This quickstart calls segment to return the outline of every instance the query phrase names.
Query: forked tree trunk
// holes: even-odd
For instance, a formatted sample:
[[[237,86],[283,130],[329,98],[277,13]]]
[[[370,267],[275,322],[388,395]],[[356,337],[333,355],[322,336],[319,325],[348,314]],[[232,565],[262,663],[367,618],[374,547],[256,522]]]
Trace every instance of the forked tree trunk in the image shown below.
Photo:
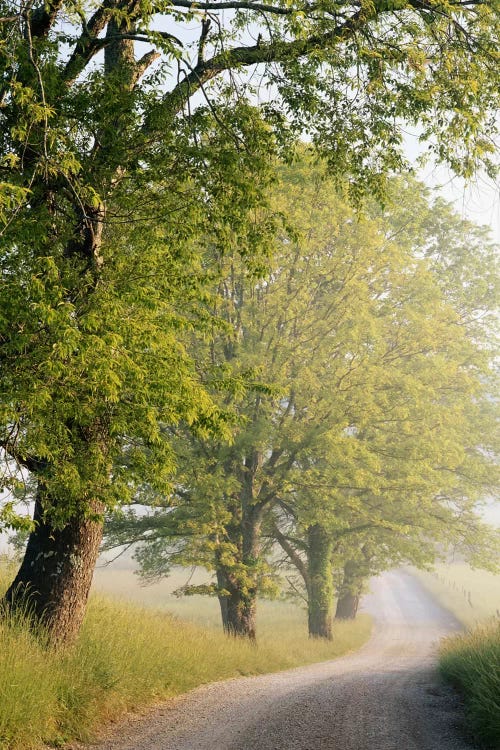
[[[75,640],[83,620],[94,570],[102,537],[103,525],[101,521],[81,515],[75,517],[62,529],[55,528],[43,516],[42,502],[38,494],[35,503],[34,518],[35,530],[30,534],[22,563],[15,579],[5,594],[5,601],[10,608],[19,611],[29,611],[35,625],[39,623],[46,629],[50,644],[56,648],[71,644]],[[101,509],[96,507],[96,514]]]
[[[333,543],[331,537],[319,523],[308,528],[308,560],[309,580],[308,603],[308,617],[309,637],[316,638],[332,639],[333,578],[332,573],[331,556]]]
[[[224,592],[219,598],[223,628],[228,635],[242,637],[255,641],[256,637],[256,617],[258,586],[255,566],[260,550],[260,534],[262,510],[254,505],[243,503],[241,518],[232,525],[228,525],[226,531],[234,546],[233,552],[235,568],[228,567],[219,551],[215,552],[215,564],[218,589]]]

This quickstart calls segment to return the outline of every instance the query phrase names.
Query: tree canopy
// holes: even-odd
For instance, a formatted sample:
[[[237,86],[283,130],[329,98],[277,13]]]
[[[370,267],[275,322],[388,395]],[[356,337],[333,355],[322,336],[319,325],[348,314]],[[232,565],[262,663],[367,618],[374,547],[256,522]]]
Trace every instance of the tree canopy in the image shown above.
[[[191,270],[179,285],[190,285],[197,268],[187,237],[196,238],[201,224],[220,228],[219,240],[227,241],[227,225],[247,236],[248,255],[254,252],[259,229],[249,238],[237,207],[257,204],[251,171],[262,169],[264,156],[295,133],[309,131],[329,156],[330,166],[339,176],[351,175],[354,186],[370,185],[401,164],[402,125],[418,122],[431,147],[459,173],[470,174],[475,164],[493,155],[494,115],[498,92],[495,68],[498,18],[490,2],[302,3],[263,4],[233,0],[192,5],[182,0],[152,6],[114,1],[93,5],[57,1],[41,4],[3,2],[1,11],[2,123],[2,219],[5,344],[10,382],[5,384],[4,449],[15,448],[14,458],[38,467],[75,418],[74,408],[64,402],[64,387],[43,418],[41,404],[51,400],[49,383],[55,378],[68,384],[82,410],[87,399],[89,413],[77,429],[96,431],[104,415],[93,412],[92,399],[119,401],[125,372],[145,381],[130,371],[128,346],[119,347],[111,316],[125,321],[135,297],[161,297],[170,310],[169,321],[183,317],[173,285],[125,288],[138,257],[121,251],[114,239],[134,222],[147,228],[153,246],[158,248],[156,218],[163,218],[172,251]],[[77,466],[79,447],[70,445],[71,456],[57,481],[71,474],[82,490],[94,472]],[[172,277],[168,252],[148,262],[138,247],[141,265],[156,264],[155,278]],[[41,431],[28,448],[18,447],[21,435]],[[43,341],[31,329],[34,312],[39,331],[51,329]],[[179,352],[171,370],[179,381],[182,356]],[[221,147],[222,133],[232,141],[233,148]],[[219,141],[214,149],[212,135],[217,129]],[[77,333],[74,320],[85,317]],[[92,398],[76,394],[82,386]],[[193,382],[185,371],[186,389]],[[138,336],[147,339],[146,324]],[[40,411],[32,419],[34,401]],[[138,384],[123,389],[139,392]]]
[[[411,180],[396,183],[401,205],[381,217],[379,209],[361,219],[336,195],[331,182],[320,180],[318,169],[303,164],[285,169],[282,186],[275,199],[281,211],[293,218],[294,230],[284,235],[275,251],[269,276],[263,281],[249,277],[238,258],[220,257],[224,272],[219,286],[220,314],[232,324],[229,333],[221,331],[209,345],[214,371],[243,386],[223,398],[239,415],[232,443],[200,440],[178,433],[176,445],[180,472],[171,510],[137,520],[126,517],[111,526],[113,541],[144,541],[138,555],[146,578],[166,574],[171,564],[201,564],[217,573],[217,582],[208,588],[229,605],[233,599],[252,621],[256,591],[267,589],[274,579],[269,554],[273,538],[278,540],[308,580],[303,552],[323,544],[330,577],[333,551],[356,557],[360,544],[378,549],[369,557],[373,567],[408,559],[420,564],[434,559],[437,539],[458,545],[480,562],[482,546],[488,538],[476,514],[477,503],[497,479],[490,453],[497,443],[490,400],[489,301],[495,293],[494,247],[467,224],[469,235],[458,241],[458,232],[447,235],[443,227],[462,223],[441,204],[430,206],[423,188]],[[478,257],[464,263],[464,250],[474,237],[484,272],[476,276]],[[421,210],[410,214],[415,227],[410,228],[404,213],[410,202]],[[452,281],[457,257],[461,264],[461,276]],[[229,629],[244,631],[248,623],[231,623]]]

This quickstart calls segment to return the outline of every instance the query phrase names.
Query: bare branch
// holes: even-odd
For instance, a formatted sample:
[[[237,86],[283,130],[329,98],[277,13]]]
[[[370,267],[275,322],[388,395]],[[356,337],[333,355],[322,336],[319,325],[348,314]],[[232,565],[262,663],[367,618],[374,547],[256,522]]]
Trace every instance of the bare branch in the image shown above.
[[[288,556],[290,560],[297,569],[304,581],[307,591],[309,592],[310,585],[309,572],[306,563],[285,535],[281,532],[276,523],[274,523],[272,529],[274,537]]]
[[[204,59],[204,53],[206,41],[211,27],[211,22],[210,18],[206,16],[202,21],[202,28],[200,38],[198,44],[198,58],[197,65],[203,64]]]
[[[281,7],[263,3],[255,3],[245,0],[227,0],[222,2],[196,2],[195,7],[199,10],[212,10],[237,9],[244,9],[281,15],[289,15],[296,12],[299,9]],[[193,3],[189,0],[174,0],[171,4],[175,7],[193,9]],[[301,12],[307,12],[315,8],[313,6],[305,6]]]
[[[286,577],[286,580],[289,585],[296,595],[300,598],[307,604],[308,604],[308,598],[303,595],[303,594],[297,587],[293,581],[294,580],[290,577]]]

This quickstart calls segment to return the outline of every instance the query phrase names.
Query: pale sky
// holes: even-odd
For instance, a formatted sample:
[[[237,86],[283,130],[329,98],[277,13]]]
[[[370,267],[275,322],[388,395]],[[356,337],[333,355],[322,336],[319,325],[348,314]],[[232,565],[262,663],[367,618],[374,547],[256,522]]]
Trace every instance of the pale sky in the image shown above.
[[[455,210],[462,218],[466,218],[477,224],[489,227],[496,242],[500,245],[500,185],[496,184],[488,177],[479,175],[467,186],[462,179],[453,176],[445,167],[422,169],[420,175],[422,180],[428,185],[432,187],[447,200],[454,205]]]
[[[444,166],[437,166],[433,161],[418,170],[418,177],[427,185],[435,189],[437,193],[453,205],[456,213],[464,219],[468,219],[479,225],[484,225],[490,228],[493,238],[500,246],[500,185],[484,174],[478,174],[468,184],[461,178],[454,175],[450,169]],[[409,159],[416,164],[418,157],[426,151],[426,146],[418,141],[418,132],[406,132],[404,144],[406,153]]]

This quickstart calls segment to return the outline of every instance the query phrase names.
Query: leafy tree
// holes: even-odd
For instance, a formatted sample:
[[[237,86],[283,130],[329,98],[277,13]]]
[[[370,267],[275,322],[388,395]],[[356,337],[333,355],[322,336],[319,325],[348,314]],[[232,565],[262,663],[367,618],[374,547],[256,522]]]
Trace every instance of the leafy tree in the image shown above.
[[[466,324],[493,291],[494,271],[486,264],[483,277],[467,281],[468,304],[460,309],[451,302],[463,293],[446,285],[433,258],[451,258],[463,248],[434,249],[432,259],[406,241],[399,243],[386,216],[356,220],[351,210],[337,198],[329,182],[320,182],[309,167],[288,168],[277,206],[295,218],[296,234],[284,237],[266,281],[252,281],[234,259],[224,259],[227,269],[220,291],[221,311],[236,333],[216,339],[210,344],[213,365],[236,385],[244,373],[260,373],[260,387],[235,389],[230,397],[241,418],[231,444],[180,439],[178,452],[182,457],[175,510],[140,520],[135,540],[147,542],[138,554],[146,575],[163,575],[172,562],[204,565],[216,573],[217,583],[205,589],[220,596],[224,625],[229,632],[255,637],[256,592],[273,582],[261,530],[273,526],[270,511],[275,510],[273,533],[302,572],[308,593],[311,634],[329,638],[333,598],[332,555],[344,537],[375,529],[380,536],[366,540],[380,545],[378,560],[433,558],[435,538],[443,535],[477,541],[480,530],[473,511],[479,494],[494,481],[488,451],[495,443],[484,393],[489,361],[478,323],[474,322],[474,339]],[[125,541],[130,530],[130,518],[114,528],[115,541]],[[410,181],[403,199],[418,192],[419,186]],[[280,527],[288,518],[296,528],[291,535]],[[489,260],[494,248],[483,246],[483,261]]]
[[[187,349],[193,329],[204,337],[217,324],[209,308],[209,283],[214,275],[205,264],[206,247],[197,238],[221,247],[230,243],[235,226],[239,227],[239,249],[245,254],[250,244],[257,263],[260,230],[249,216],[256,202],[261,205],[258,170],[254,157],[238,151],[214,125],[213,117],[205,112],[203,150],[193,143],[182,167],[180,156],[149,170],[142,164],[137,179],[123,176],[100,239],[103,264],[67,248],[72,241],[65,228],[72,207],[59,205],[52,215],[43,204],[29,207],[27,225],[12,235],[11,250],[2,258],[2,446],[10,461],[3,485],[15,489],[22,478],[16,468],[26,471],[36,480],[34,524],[23,563],[6,596],[14,607],[28,591],[33,612],[46,624],[56,642],[73,638],[81,621],[102,533],[102,512],[118,503],[131,501],[144,483],[167,495],[176,460],[162,425],[181,422],[200,434],[226,431],[225,418],[201,382],[202,361],[194,362]],[[212,178],[224,179],[226,193],[203,177],[200,166],[211,162]],[[240,109],[241,124],[253,117],[251,109]],[[244,185],[247,180],[255,186],[254,193]],[[203,191],[205,201],[192,200]],[[147,243],[143,238],[145,222],[148,228]]]
[[[209,0],[193,6],[189,0],[145,4],[131,0],[17,2],[2,0],[0,11],[1,190],[2,252],[2,444],[6,460],[35,476],[38,484],[34,526],[26,562],[8,596],[13,605],[27,587],[36,593],[36,610],[60,639],[77,631],[100,535],[99,518],[104,507],[129,497],[131,486],[148,478],[154,466],[163,463],[162,478],[173,461],[157,425],[182,419],[193,424],[210,422],[211,407],[197,384],[197,375],[177,339],[178,318],[192,320],[184,305],[184,290],[193,302],[197,263],[191,250],[201,223],[219,230],[222,241],[240,232],[249,240],[238,206],[244,213],[255,205],[253,167],[263,167],[263,154],[288,135],[306,129],[327,149],[337,174],[352,174],[354,186],[369,185],[378,190],[384,173],[400,166],[403,122],[419,123],[438,155],[460,173],[470,174],[479,161],[491,162],[494,108],[498,93],[494,69],[498,23],[491,1],[338,3],[280,2],[273,4],[231,0]],[[169,352],[156,357],[163,364],[151,386],[146,364],[157,347],[160,328],[173,341]],[[156,443],[166,455],[150,462],[130,448],[138,443]],[[211,149],[209,132],[215,128],[233,143],[232,156],[223,142]],[[132,223],[142,227],[131,246],[125,228]],[[157,219],[167,234],[165,255],[158,237]],[[119,458],[125,445],[135,460]],[[196,29],[195,38],[182,32],[187,25]],[[169,278],[180,280],[174,290]]]
[[[373,496],[362,500],[362,513],[347,502],[344,507],[338,507],[335,526],[323,521],[304,528],[291,513],[289,504],[285,515],[282,508],[273,528],[274,537],[286,554],[286,558],[297,572],[296,576],[288,574],[286,578],[292,596],[304,600],[308,608],[310,634],[314,637],[330,638],[335,601],[335,617],[339,619],[355,619],[360,599],[371,577],[391,568],[410,563],[427,569],[436,559],[452,552],[461,555],[474,565],[491,570],[498,570],[499,534],[482,522],[471,506],[467,510],[462,502],[451,512],[436,502],[434,510],[425,513],[417,507],[412,510],[406,504],[404,499]],[[340,525],[343,512],[345,526]]]
[[[350,426],[351,438],[366,444],[367,453],[351,450],[355,480],[345,478],[345,450],[339,451],[336,439],[329,450],[302,465],[303,473],[286,502],[280,509],[273,533],[301,575],[308,602],[311,634],[330,638],[332,605],[332,558],[343,573],[337,576],[340,612],[353,607],[370,572],[375,573],[402,561],[428,565],[436,556],[436,539],[459,548],[473,563],[488,567],[496,557],[498,538],[477,519],[476,503],[498,482],[495,464],[491,459],[498,447],[498,433],[494,418],[494,377],[489,365],[495,353],[494,300],[497,293],[496,252],[483,229],[458,219],[442,200],[431,206],[426,189],[399,179],[392,188],[398,199],[383,215],[386,239],[397,247],[398,260],[386,250],[383,263],[385,291],[377,296],[371,324],[363,328],[372,357],[360,350],[362,387],[370,389],[369,400],[354,387],[349,397],[368,408],[360,411]],[[412,274],[412,281],[396,281],[403,268]],[[355,339],[350,339],[351,355],[356,362]],[[377,274],[378,265],[371,264],[371,272]],[[362,474],[363,466],[375,475]]]

